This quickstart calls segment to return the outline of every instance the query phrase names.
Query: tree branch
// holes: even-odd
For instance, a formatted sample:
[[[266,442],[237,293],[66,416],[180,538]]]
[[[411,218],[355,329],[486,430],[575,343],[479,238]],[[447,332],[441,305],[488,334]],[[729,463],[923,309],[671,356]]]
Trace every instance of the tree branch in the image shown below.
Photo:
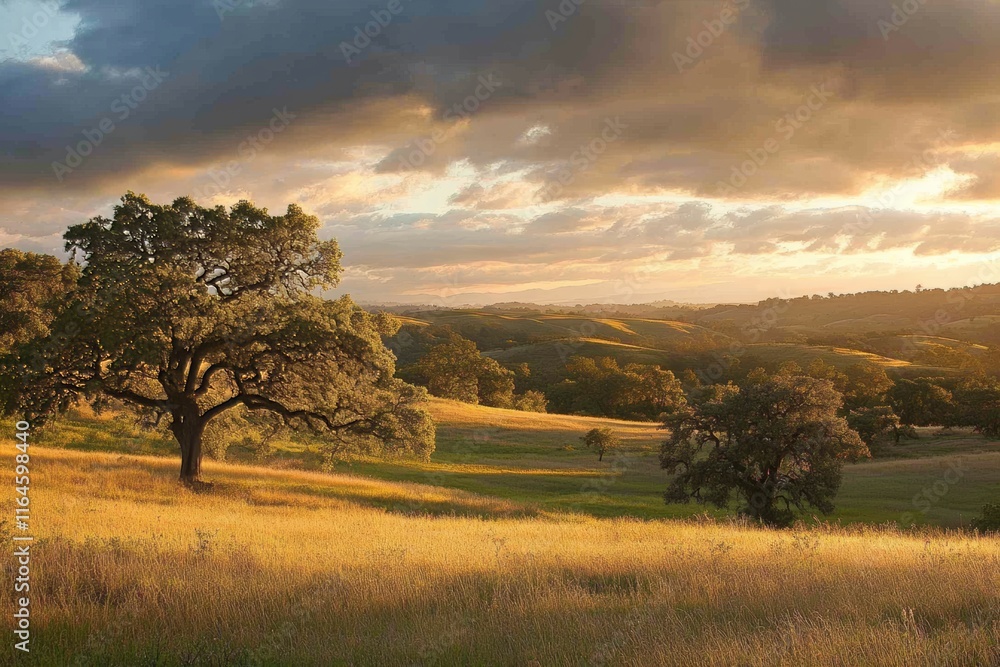
[[[169,408],[173,406],[167,399],[153,399],[142,395],[130,390],[120,389],[116,390],[105,387],[100,390],[110,396],[124,400],[133,402],[147,407],[159,409]]]

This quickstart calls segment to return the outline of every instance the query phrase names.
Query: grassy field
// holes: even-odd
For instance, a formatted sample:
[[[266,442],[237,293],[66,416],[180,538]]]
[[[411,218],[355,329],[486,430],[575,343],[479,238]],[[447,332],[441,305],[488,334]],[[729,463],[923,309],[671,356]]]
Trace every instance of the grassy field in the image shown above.
[[[681,665],[988,665],[1000,663],[1000,539],[939,532],[911,535],[871,528],[770,531],[723,523],[602,519],[579,514],[527,511],[517,503],[441,487],[317,473],[207,463],[205,473],[216,486],[198,494],[176,484],[176,459],[36,447],[32,449],[34,529],[32,654],[23,664],[54,665]],[[3,559],[5,579],[13,577],[12,559]],[[13,464],[8,447],[1,458],[8,468]]]
[[[438,426],[437,449],[429,461],[357,459],[340,463],[333,470],[376,480],[422,484],[492,497],[511,503],[521,514],[580,513],[598,517],[683,518],[706,512],[722,517],[725,513],[698,505],[666,505],[661,497],[668,480],[658,464],[658,448],[667,435],[656,424],[503,410],[432,398],[428,406]],[[977,515],[985,503],[1000,497],[1000,443],[970,433],[921,428],[921,437],[889,450],[886,457],[847,466],[834,514],[820,519],[843,522],[923,524],[957,527]],[[174,441],[139,431],[121,416],[84,414],[60,421],[41,441],[46,444],[80,450],[176,456]],[[268,467],[320,470],[321,458],[317,448],[306,440],[279,440]],[[623,438],[625,449],[598,462],[596,454],[585,449],[579,439],[589,430],[602,425],[613,429]],[[381,505],[386,509],[407,511],[407,502],[387,497]],[[427,512],[473,511],[431,504],[420,509]],[[231,452],[231,459],[240,460],[238,451]]]

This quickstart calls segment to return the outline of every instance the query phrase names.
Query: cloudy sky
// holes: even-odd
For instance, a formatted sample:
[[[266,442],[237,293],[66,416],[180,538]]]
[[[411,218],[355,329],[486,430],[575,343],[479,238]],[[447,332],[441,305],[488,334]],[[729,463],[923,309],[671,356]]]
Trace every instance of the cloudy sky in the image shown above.
[[[768,296],[1000,282],[987,268],[1000,254],[1000,4],[997,0],[868,0],[584,0],[275,0],[6,0],[0,4],[0,245],[59,254],[65,227],[108,212],[127,189],[163,202],[188,193],[205,205],[249,199],[278,212],[294,201],[323,220],[323,235],[340,240],[347,268],[342,288],[363,302],[481,303],[514,300],[546,302],[754,300]]]

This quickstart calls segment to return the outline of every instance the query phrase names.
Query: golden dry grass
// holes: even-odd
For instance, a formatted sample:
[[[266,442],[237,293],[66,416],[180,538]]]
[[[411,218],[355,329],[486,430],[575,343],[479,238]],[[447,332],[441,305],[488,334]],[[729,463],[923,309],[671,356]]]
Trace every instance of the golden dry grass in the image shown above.
[[[35,448],[32,459],[36,547],[34,664],[149,665],[157,664],[266,665],[987,665],[1000,663],[1000,540],[941,533],[913,536],[871,529],[776,532],[731,525],[593,519],[567,515],[519,516],[510,504],[455,491],[341,476],[208,464],[206,474],[219,482],[211,492],[197,493],[177,487],[173,460]],[[381,498],[410,497],[417,512],[424,502],[472,505],[491,518],[414,516],[382,510]]]
[[[449,427],[472,427],[483,429],[494,427],[530,432],[545,431],[561,431],[574,434],[581,434],[593,428],[604,427],[613,428],[623,439],[636,438],[647,438],[664,439],[665,435],[658,423],[618,420],[596,417],[584,417],[551,413],[536,413],[474,405],[430,396],[426,406],[436,424],[445,424]]]

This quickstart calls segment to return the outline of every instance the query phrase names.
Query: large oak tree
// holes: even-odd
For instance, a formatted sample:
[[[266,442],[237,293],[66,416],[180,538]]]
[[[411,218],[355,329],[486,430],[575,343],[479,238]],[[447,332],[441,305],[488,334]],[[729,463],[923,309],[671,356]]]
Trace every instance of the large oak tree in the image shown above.
[[[207,424],[228,410],[239,409],[272,414],[289,426],[325,435],[330,446],[403,451],[429,456],[434,447],[434,426],[421,404],[426,392],[395,378],[395,359],[380,337],[393,334],[398,325],[388,316],[366,313],[345,296],[333,301],[315,294],[339,282],[341,253],[336,242],[318,239],[318,220],[294,205],[278,216],[244,201],[230,207],[203,208],[183,197],[168,205],[154,205],[144,196],[128,193],[110,218],[98,217],[67,230],[66,248],[82,263],[82,273],[69,301],[53,323],[51,334],[21,349],[19,410],[38,419],[54,413],[77,396],[105,396],[167,414],[181,453],[180,479],[189,483],[200,477],[203,437]]]
[[[75,283],[78,278],[77,268],[72,264],[64,264],[55,257],[8,248],[0,250],[0,354],[5,354],[35,338],[47,335],[54,316],[64,302],[66,293]]]

